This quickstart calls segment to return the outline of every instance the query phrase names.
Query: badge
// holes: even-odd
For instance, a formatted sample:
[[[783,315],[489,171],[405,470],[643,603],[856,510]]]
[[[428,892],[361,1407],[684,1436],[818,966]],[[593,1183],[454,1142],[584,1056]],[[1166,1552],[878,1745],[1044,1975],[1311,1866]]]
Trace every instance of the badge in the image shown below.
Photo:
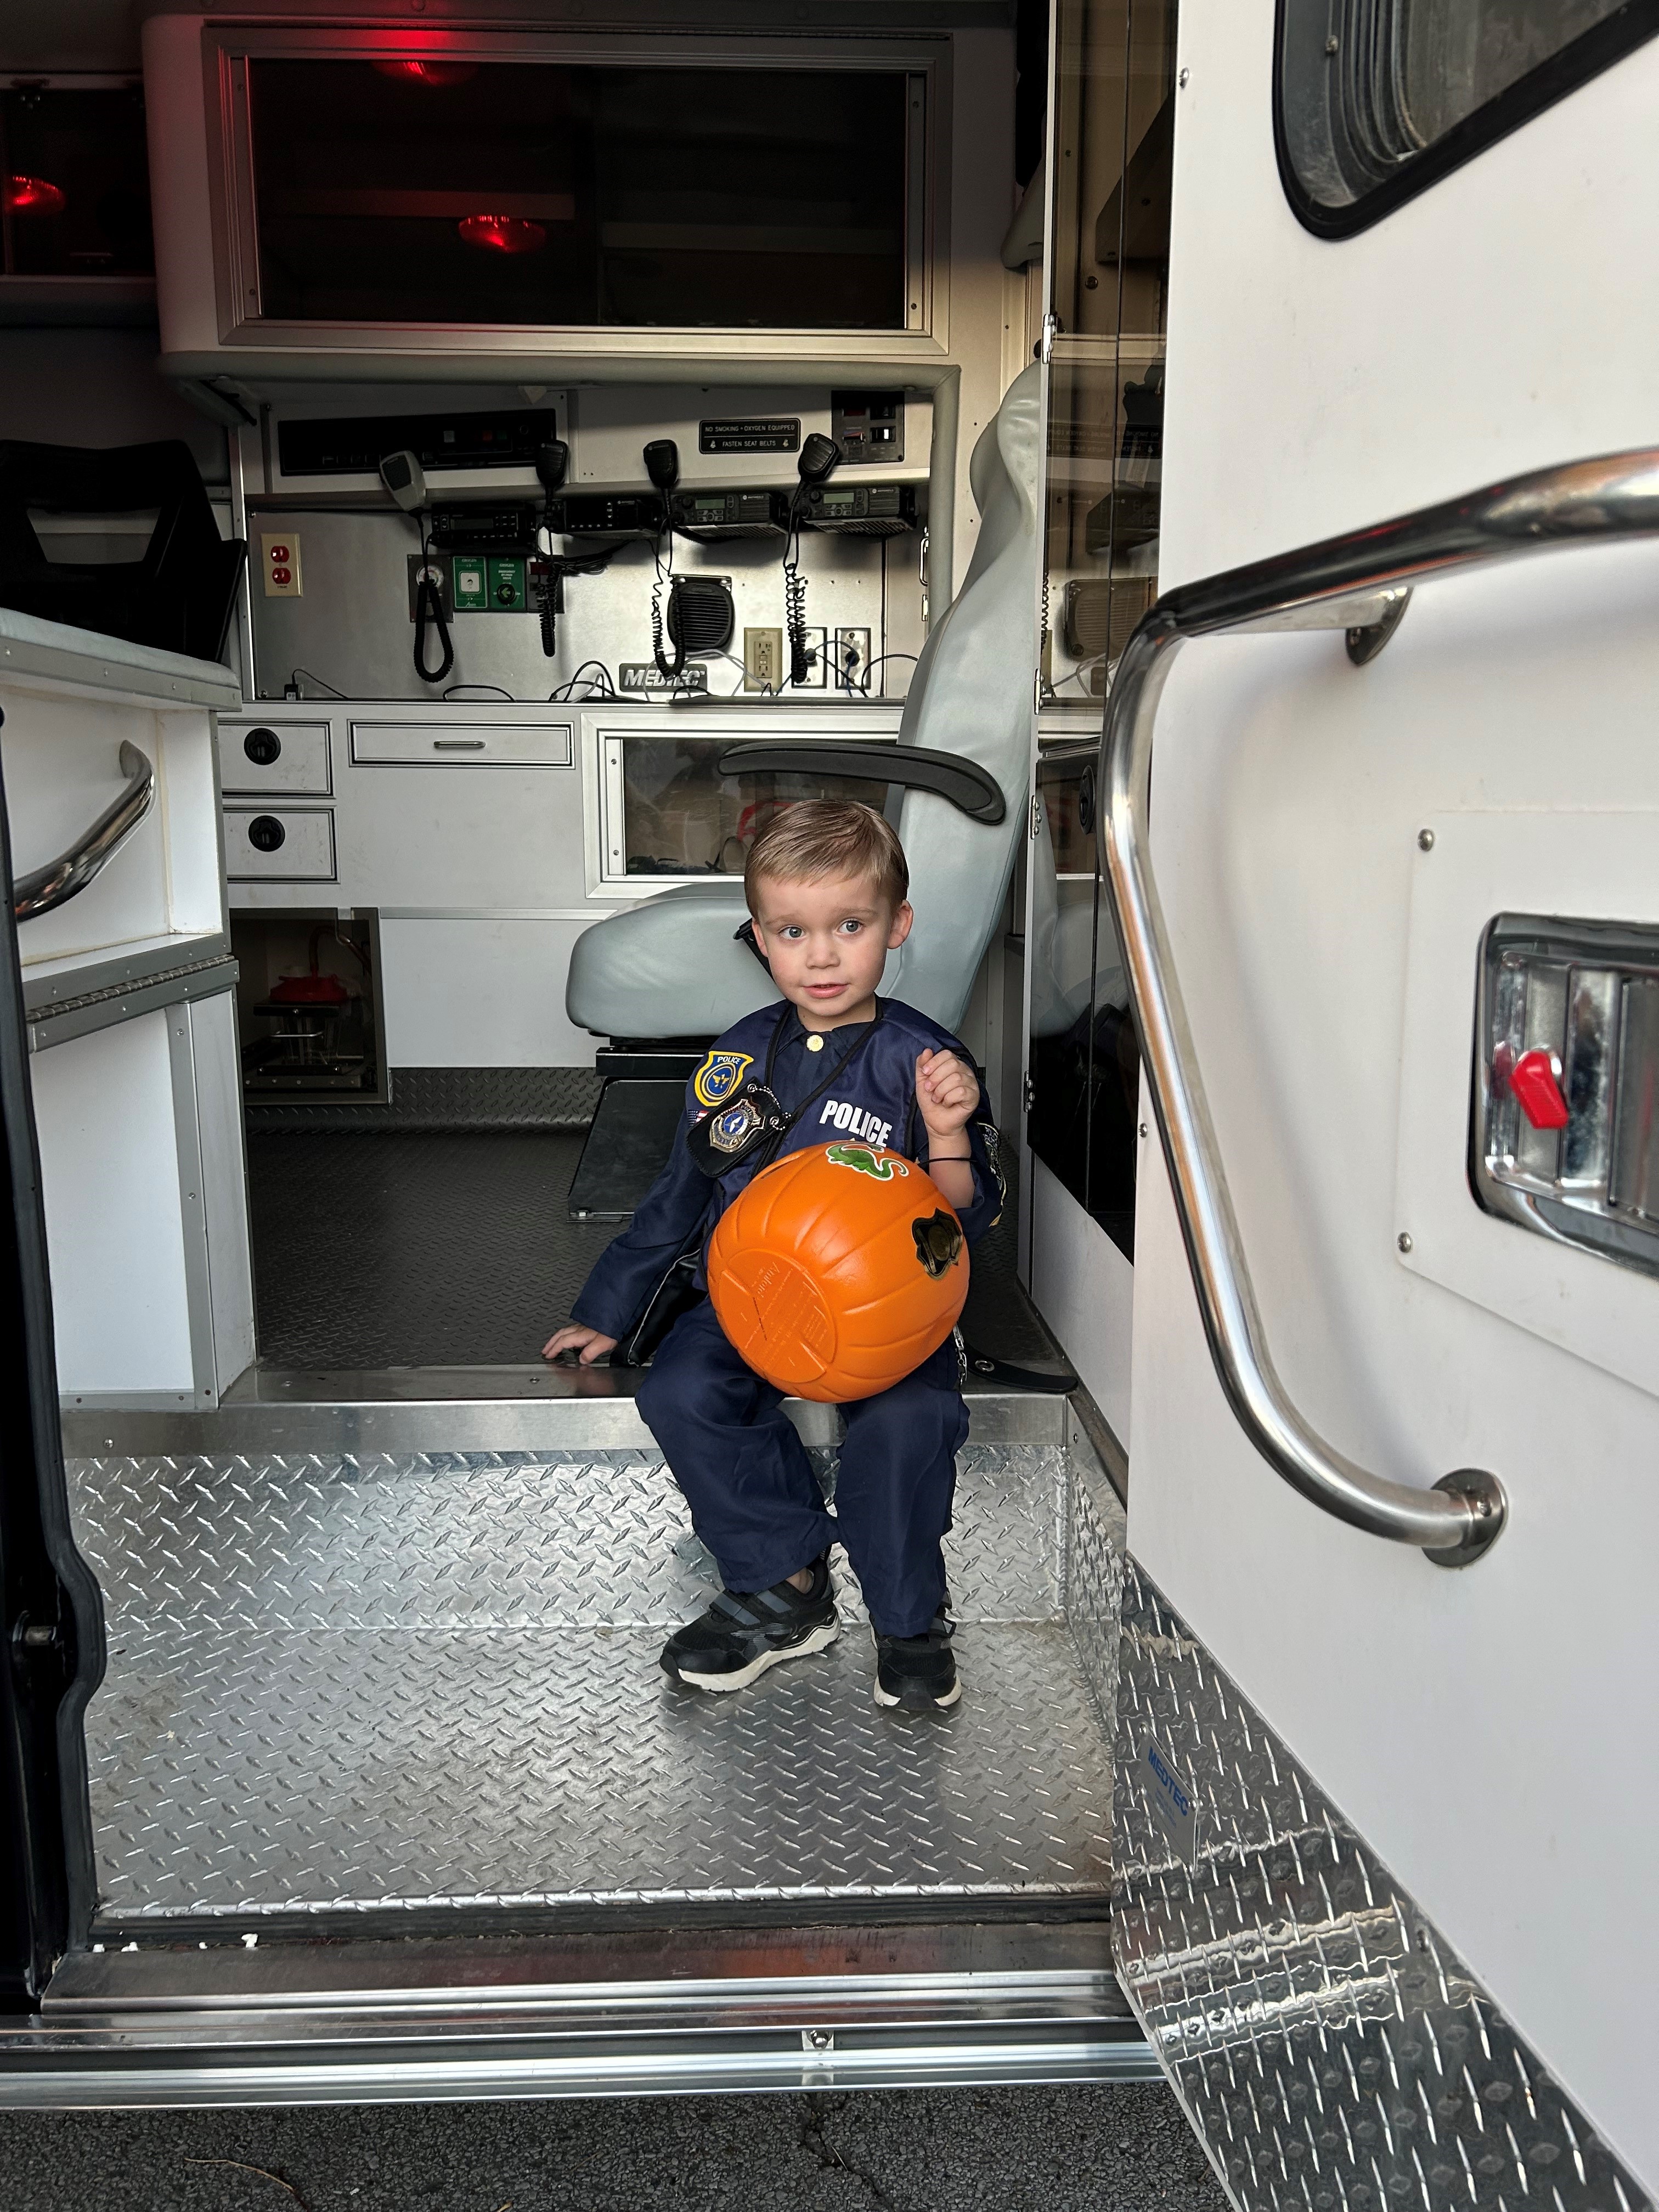
[[[763,1150],[769,1141],[787,1133],[790,1123],[774,1095],[763,1085],[748,1084],[742,1096],[698,1116],[686,1131],[686,1144],[694,1164],[705,1175],[716,1179]]]
[[[714,1116],[708,1132],[709,1144],[717,1151],[728,1157],[740,1152],[747,1142],[751,1133],[760,1127],[763,1118],[760,1110],[750,1097],[744,1097]]]
[[[713,1109],[729,1100],[740,1085],[744,1073],[752,1063],[752,1055],[716,1050],[709,1053],[693,1079],[693,1093],[700,1103]]]

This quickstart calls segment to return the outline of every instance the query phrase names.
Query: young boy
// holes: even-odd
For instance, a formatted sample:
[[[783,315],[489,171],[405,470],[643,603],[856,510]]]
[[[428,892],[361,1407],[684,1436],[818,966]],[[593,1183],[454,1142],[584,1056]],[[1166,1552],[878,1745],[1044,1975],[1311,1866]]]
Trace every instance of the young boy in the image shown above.
[[[719,1039],[692,1079],[672,1158],[623,1231],[602,1255],[545,1358],[574,1351],[589,1365],[633,1330],[674,1259],[695,1242],[702,1251],[720,1212],[759,1169],[782,1153],[847,1136],[921,1161],[958,1214],[970,1243],[991,1224],[1002,1200],[978,1083],[963,1046],[924,1014],[875,995],[888,951],[903,944],[913,925],[904,854],[889,823],[863,805],[816,799],[789,807],[755,839],[744,878],[756,940],[786,1001],[745,1017]],[[726,1585],[705,1613],[669,1638],[659,1663],[680,1681],[713,1691],[737,1691],[781,1660],[821,1650],[840,1632],[827,1560],[832,1541],[844,1545],[869,1607],[877,1648],[876,1701],[885,1706],[948,1707],[959,1698],[940,1540],[950,1526],[957,1455],[969,1431],[953,1340],[892,1389],[847,1406],[833,1516],[776,1390],[742,1362],[705,1300],[678,1319],[656,1352],[638,1399]],[[788,1127],[727,1167],[709,1139],[728,1130],[732,1103],[764,1091],[788,1118]],[[719,1109],[717,1129],[687,1139]]]

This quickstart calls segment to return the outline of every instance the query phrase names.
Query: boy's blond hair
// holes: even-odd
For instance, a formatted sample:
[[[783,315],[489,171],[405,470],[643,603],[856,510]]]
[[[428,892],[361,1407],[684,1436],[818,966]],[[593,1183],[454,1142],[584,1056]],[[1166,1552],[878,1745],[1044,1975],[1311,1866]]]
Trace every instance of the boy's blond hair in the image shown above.
[[[898,836],[884,816],[860,802],[815,799],[793,804],[775,817],[757,836],[748,855],[744,876],[745,896],[751,912],[756,911],[757,890],[763,878],[781,882],[817,881],[845,877],[872,877],[879,896],[895,912],[908,896],[908,870]]]

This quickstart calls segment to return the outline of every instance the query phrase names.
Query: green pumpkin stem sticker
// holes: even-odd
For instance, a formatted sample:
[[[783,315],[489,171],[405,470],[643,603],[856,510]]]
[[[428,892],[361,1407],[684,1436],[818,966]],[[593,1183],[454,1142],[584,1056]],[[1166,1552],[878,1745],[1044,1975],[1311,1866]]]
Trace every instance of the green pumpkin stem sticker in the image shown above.
[[[908,1176],[908,1166],[902,1161],[884,1154],[880,1155],[866,1146],[851,1143],[836,1143],[825,1147],[827,1158],[831,1164],[850,1168],[882,1182],[890,1182],[896,1175]]]

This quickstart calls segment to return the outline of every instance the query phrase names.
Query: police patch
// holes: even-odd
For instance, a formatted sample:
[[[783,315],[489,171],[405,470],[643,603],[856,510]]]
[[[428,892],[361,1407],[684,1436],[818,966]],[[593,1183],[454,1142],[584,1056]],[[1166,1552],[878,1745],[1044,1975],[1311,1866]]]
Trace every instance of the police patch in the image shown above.
[[[716,1050],[709,1053],[693,1079],[694,1096],[703,1105],[711,1109],[719,1107],[730,1097],[741,1083],[745,1071],[752,1063],[752,1055]]]

